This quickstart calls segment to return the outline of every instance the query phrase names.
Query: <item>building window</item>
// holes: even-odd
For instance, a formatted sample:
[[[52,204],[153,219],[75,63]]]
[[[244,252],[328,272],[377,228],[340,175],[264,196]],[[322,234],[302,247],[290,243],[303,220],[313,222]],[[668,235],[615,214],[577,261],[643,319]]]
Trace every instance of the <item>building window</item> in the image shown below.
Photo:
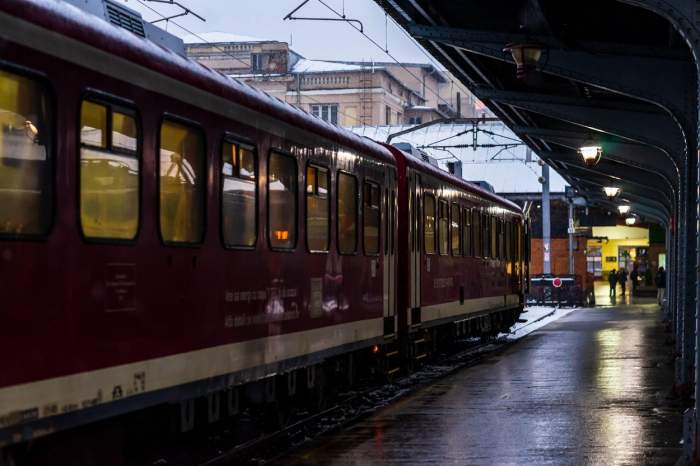
[[[330,185],[328,169],[313,165],[309,165],[306,169],[306,233],[308,250],[314,252],[326,252],[329,248],[329,185]]]
[[[388,106],[386,106],[385,111],[385,121],[387,126],[391,125],[391,108]]]
[[[449,212],[448,205],[447,201],[441,199],[439,202],[439,222],[438,226],[439,242],[439,254],[444,255],[448,254],[449,242]]]
[[[84,100],[81,106],[80,143],[80,217],[82,232],[87,238],[133,240],[137,234],[139,222],[139,180],[138,131],[134,112],[126,109],[116,108],[110,105]]]
[[[435,254],[436,246],[436,205],[435,198],[432,194],[426,193],[424,195],[424,219],[423,223],[424,237],[424,248],[426,254]]]
[[[363,212],[364,236],[363,234],[364,246],[364,250],[365,254],[374,255],[379,254],[380,246],[380,240],[381,204],[379,187],[376,183],[365,182],[364,187]]]
[[[166,119],[162,123],[160,133],[159,177],[160,181],[160,232],[164,243],[199,243],[203,240],[204,226],[204,208],[206,187],[205,166],[205,146],[203,133],[198,129]]]
[[[35,236],[47,234],[51,225],[52,211],[52,171],[50,159],[51,132],[50,134],[51,113],[49,96],[44,87],[35,80],[0,70],[0,236]]]
[[[338,104],[321,104],[319,105],[311,105],[311,112],[314,116],[332,124],[337,125],[338,123]]]
[[[422,124],[422,117],[409,117],[409,124],[414,125],[418,125]]]
[[[358,189],[358,184],[357,179],[353,176],[339,171],[337,183],[337,188],[338,192],[337,199],[338,204],[337,207],[338,212],[337,223],[338,249],[341,254],[354,254],[357,250],[357,225],[358,209],[357,205]]]
[[[223,142],[221,171],[222,179],[222,185],[221,226],[224,245],[228,247],[254,247],[257,239],[257,191],[256,187],[257,171],[256,157],[253,146],[235,143],[227,140]]]
[[[274,249],[293,249],[296,245],[297,194],[297,162],[293,157],[275,152],[271,152],[268,161],[268,226],[270,246]]]
[[[462,255],[461,242],[461,216],[459,204],[453,203],[451,207],[451,248],[453,256],[458,256]]]

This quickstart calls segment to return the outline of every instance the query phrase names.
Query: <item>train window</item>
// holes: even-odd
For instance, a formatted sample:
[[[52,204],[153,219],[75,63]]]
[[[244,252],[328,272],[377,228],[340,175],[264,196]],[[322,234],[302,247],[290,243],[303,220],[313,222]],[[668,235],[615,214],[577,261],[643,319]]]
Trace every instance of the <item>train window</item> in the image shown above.
[[[451,206],[451,248],[453,256],[458,256],[462,255],[461,234],[461,214],[459,205],[454,202]]]
[[[346,173],[338,172],[337,187],[338,192],[337,199],[337,208],[338,212],[337,223],[338,251],[342,254],[354,254],[357,250],[357,228],[358,208],[357,204],[358,192],[358,183],[356,177]]]
[[[103,239],[132,240],[137,236],[139,221],[139,160],[137,143],[138,131],[134,112],[109,105],[84,99],[81,105],[80,136],[80,221],[83,234],[90,239]]]
[[[306,229],[307,247],[310,252],[327,252],[329,249],[329,209],[330,205],[329,200],[329,174],[328,169],[318,166],[312,165],[308,165],[306,169]]]
[[[251,248],[255,247],[257,236],[257,167],[255,150],[252,146],[241,144],[225,139],[222,145],[221,174],[221,231],[223,243],[227,247],[236,247]]]
[[[166,243],[196,244],[202,242],[204,233],[204,219],[206,186],[205,165],[205,143],[202,131],[194,127],[180,123],[170,119],[163,119],[160,130],[160,146],[159,163],[160,219],[159,224],[162,240]]]
[[[489,256],[492,258],[498,258],[498,220],[495,216],[490,216],[490,251]]]
[[[471,225],[473,236],[473,256],[477,256],[477,257],[482,255],[481,242],[481,231],[480,212],[476,209],[472,209],[472,225]]]
[[[423,223],[424,237],[424,248],[426,254],[435,254],[436,250],[436,205],[435,198],[432,194],[426,193],[424,195],[424,219]]]
[[[438,227],[439,241],[439,254],[444,255],[448,254],[449,242],[449,210],[447,201],[440,199],[439,202],[439,223]]]
[[[482,234],[482,257],[487,258],[493,257],[491,254],[491,226],[490,215],[486,214],[482,214],[481,218]]]
[[[22,236],[38,236],[48,234],[52,216],[52,168],[50,158],[51,132],[50,128],[51,114],[49,94],[42,84],[32,79],[12,73],[0,70],[0,235],[17,237]]]
[[[473,255],[472,251],[471,230],[471,210],[466,208],[462,209],[462,239],[463,252],[464,256],[469,256]]]
[[[364,254],[373,255],[379,254],[380,246],[380,228],[381,218],[380,195],[380,189],[377,184],[370,182],[364,182],[364,188],[363,211],[363,234]]]
[[[268,160],[268,179],[267,183],[268,195],[268,228],[270,245],[272,249],[290,250],[295,248],[296,244],[297,196],[298,190],[297,186],[298,176],[296,159],[291,156],[275,152],[270,152]]]

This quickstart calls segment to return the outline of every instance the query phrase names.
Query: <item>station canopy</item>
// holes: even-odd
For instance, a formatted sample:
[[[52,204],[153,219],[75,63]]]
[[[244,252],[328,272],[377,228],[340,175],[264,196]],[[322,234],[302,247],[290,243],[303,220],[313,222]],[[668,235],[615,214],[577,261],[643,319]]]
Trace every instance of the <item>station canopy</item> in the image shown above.
[[[477,0],[466,2],[446,0],[376,0],[400,25],[461,81],[520,138],[592,204],[615,209],[615,204],[604,195],[603,188],[609,186],[622,188],[619,201],[632,203],[636,212],[667,225],[679,203],[679,186],[684,178],[683,165],[688,157],[687,147],[695,147],[696,125],[694,63],[687,45],[668,20],[648,10],[631,4],[646,2],[531,0]],[[579,150],[583,147],[600,147],[601,157],[595,166],[585,164]]]

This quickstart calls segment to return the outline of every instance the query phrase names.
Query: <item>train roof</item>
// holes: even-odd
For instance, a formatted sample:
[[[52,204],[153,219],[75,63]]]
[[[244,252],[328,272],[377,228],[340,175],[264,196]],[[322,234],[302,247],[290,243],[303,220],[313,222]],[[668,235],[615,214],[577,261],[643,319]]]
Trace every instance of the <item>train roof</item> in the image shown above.
[[[497,195],[473,183],[467,181],[443,170],[427,162],[401,150],[393,146],[386,145],[391,151],[395,157],[400,158],[402,162],[420,172],[429,174],[445,182],[471,193],[492,201],[501,206],[518,214],[523,215],[522,209],[515,203],[507,199]]]
[[[71,38],[154,71],[258,112],[270,115],[283,122],[316,134],[338,144],[392,164],[396,162],[389,151],[380,144],[319,119],[302,110],[266,93],[158,45],[61,0],[1,0],[0,12],[5,12],[14,17]]]

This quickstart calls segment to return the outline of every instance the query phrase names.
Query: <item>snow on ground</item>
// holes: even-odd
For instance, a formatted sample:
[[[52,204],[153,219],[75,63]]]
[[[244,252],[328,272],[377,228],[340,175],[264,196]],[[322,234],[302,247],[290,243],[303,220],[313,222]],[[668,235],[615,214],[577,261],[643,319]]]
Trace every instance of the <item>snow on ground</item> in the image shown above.
[[[525,311],[520,317],[527,322],[517,323],[512,327],[510,334],[505,335],[508,340],[517,340],[569,314],[581,308],[574,307],[570,308],[560,308],[549,306],[531,306],[525,307]]]

